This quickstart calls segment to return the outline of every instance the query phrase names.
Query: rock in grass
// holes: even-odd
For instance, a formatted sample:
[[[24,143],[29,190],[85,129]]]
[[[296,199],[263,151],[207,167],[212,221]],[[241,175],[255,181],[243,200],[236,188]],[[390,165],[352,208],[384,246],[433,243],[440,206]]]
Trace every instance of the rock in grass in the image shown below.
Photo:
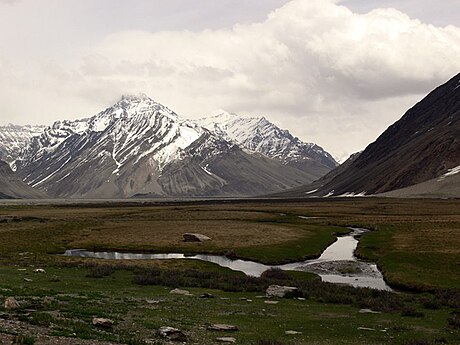
[[[267,288],[266,292],[266,296],[269,297],[275,297],[282,298],[292,296],[298,293],[298,289],[295,287],[283,286],[275,285],[271,285]]]
[[[269,304],[274,305],[280,303],[277,301],[268,300],[264,301],[265,304]]]
[[[215,339],[217,340],[215,341],[226,343],[236,343],[236,339],[232,337],[220,337]]]
[[[38,268],[34,270],[34,273],[46,273],[46,271],[44,269]]]
[[[360,308],[359,313],[364,314],[380,314],[381,312],[370,310],[372,309],[361,309]]]
[[[215,297],[211,294],[207,293],[204,293],[200,295],[200,298],[204,299],[208,299],[213,298]]]
[[[170,293],[171,294],[181,295],[192,296],[192,295],[188,290],[184,290],[176,288],[176,289],[171,290]]]
[[[148,304],[160,304],[160,301],[158,300],[153,300],[147,299],[146,302]]]
[[[186,336],[181,330],[171,327],[161,327],[157,332],[158,335],[169,340],[175,341],[179,341],[183,342],[187,341],[187,337]]]
[[[18,301],[13,297],[8,297],[5,301],[4,305],[5,309],[10,310],[14,310],[19,308],[20,306]]]
[[[299,335],[303,333],[301,332],[290,330],[286,331],[285,330],[285,335]]]
[[[208,330],[215,331],[237,331],[239,330],[237,326],[225,324],[213,324],[209,326],[208,325]]]
[[[114,325],[114,321],[106,318],[99,318],[95,317],[92,321],[93,326],[103,328],[110,328]]]
[[[211,238],[207,236],[201,234],[195,233],[186,233],[183,235],[184,241],[185,242],[203,242],[211,240]]]

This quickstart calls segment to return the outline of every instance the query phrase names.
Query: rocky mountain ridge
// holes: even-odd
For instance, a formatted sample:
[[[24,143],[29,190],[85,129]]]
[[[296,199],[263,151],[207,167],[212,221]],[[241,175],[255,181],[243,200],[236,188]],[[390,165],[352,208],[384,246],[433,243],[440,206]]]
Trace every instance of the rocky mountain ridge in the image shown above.
[[[268,120],[264,117],[244,117],[231,113],[224,113],[218,115],[204,118],[196,121],[202,126],[236,144],[250,152],[262,154],[272,159],[276,159],[280,161],[285,165],[291,166],[312,173],[317,177],[322,176],[338,165],[334,158],[322,148],[313,143],[305,143],[293,135],[287,130],[283,130]]]
[[[174,112],[144,95],[123,96],[116,104],[94,116],[83,120],[57,122],[45,129],[40,136],[32,138],[30,145],[23,151],[13,165],[20,177],[32,186],[47,193],[52,197],[93,198],[118,198],[144,195],[153,197],[172,196],[246,196],[281,190],[313,181],[318,174],[303,171],[261,154],[247,153],[236,144],[194,122],[181,118]]]
[[[23,126],[10,124],[4,126],[0,126],[0,159],[5,161],[11,163],[18,157],[22,149],[24,149],[30,142],[32,137],[40,135],[47,126],[33,126],[27,125]]]

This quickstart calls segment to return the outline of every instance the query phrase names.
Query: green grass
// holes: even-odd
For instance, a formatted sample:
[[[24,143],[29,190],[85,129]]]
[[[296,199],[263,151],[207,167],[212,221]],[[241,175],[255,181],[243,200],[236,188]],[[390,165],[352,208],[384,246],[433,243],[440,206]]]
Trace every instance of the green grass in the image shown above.
[[[280,244],[276,244],[264,246],[253,246],[234,249],[234,253],[239,257],[248,259],[271,265],[277,265],[292,262],[296,262],[319,257],[324,249],[336,241],[336,234],[345,234],[349,232],[347,228],[332,226],[319,225],[299,219],[296,217],[283,217],[282,221],[276,220],[274,222],[280,224],[289,225],[297,228],[300,233],[305,235],[293,241],[287,241]]]
[[[191,344],[213,344],[218,334],[204,330],[209,323],[228,323],[238,325],[241,330],[234,334],[240,344],[257,344],[263,339],[284,344],[419,344],[460,343],[458,310],[460,306],[460,235],[460,201],[367,199],[264,203],[200,205],[119,206],[78,207],[26,206],[0,207],[0,214],[24,217],[23,221],[0,224],[0,300],[9,296],[16,296],[23,304],[17,312],[6,312],[0,303],[0,313],[34,326],[47,328],[52,335],[140,344],[143,338],[162,343],[154,334],[158,327],[166,325],[181,328],[189,335]],[[335,238],[334,234],[348,232],[347,226],[353,225],[378,230],[362,236],[358,251],[359,256],[377,262],[390,285],[414,291],[426,291],[422,294],[403,293],[385,294],[319,283],[316,275],[300,272],[288,272],[283,284],[297,284],[307,300],[281,300],[275,305],[266,304],[260,297],[267,282],[245,282],[242,274],[209,263],[191,260],[134,261],[124,263],[104,261],[109,267],[100,267],[98,260],[57,256],[66,249],[82,247],[100,249],[133,251],[232,254],[237,257],[272,264],[300,260],[319,255]],[[165,286],[135,284],[135,278],[141,270],[160,270],[163,277],[157,284]],[[180,236],[188,230],[210,234],[213,239],[207,243],[183,243]],[[90,324],[94,316],[107,317],[116,321],[113,330],[97,330]],[[176,285],[190,290],[194,297],[171,296],[168,291]],[[359,314],[360,307],[381,310],[382,314]],[[197,298],[202,292],[209,292],[217,297],[213,299]],[[288,337],[283,333],[287,330],[301,331],[301,335]],[[46,274],[32,273],[32,267],[45,267]],[[314,219],[298,219],[299,215],[319,217]],[[156,300],[160,303],[148,304],[146,300]],[[201,277],[192,272],[206,272]],[[209,290],[217,285],[221,290]]]
[[[361,257],[376,261],[384,273],[386,279],[392,286],[412,290],[420,291],[442,289],[460,288],[460,277],[459,273],[460,257],[460,252],[449,252],[449,246],[448,242],[453,241],[446,236],[446,247],[430,246],[430,241],[440,241],[445,234],[442,230],[439,235],[435,233],[440,230],[440,225],[433,227],[430,239],[418,234],[418,230],[427,224],[403,224],[395,226],[383,226],[377,231],[364,235],[359,243],[358,252]]]
[[[272,339],[288,344],[329,344],[335,339],[342,344],[404,344],[413,339],[422,338],[432,340],[443,338],[454,344],[458,339],[459,333],[448,328],[450,310],[444,307],[436,310],[423,309],[411,301],[417,310],[423,310],[424,317],[403,316],[398,312],[375,314],[360,314],[358,306],[343,304],[325,303],[312,298],[306,300],[284,299],[275,305],[266,305],[258,292],[228,292],[198,288],[187,288],[195,296],[178,296],[169,294],[170,288],[158,286],[140,286],[132,283],[133,273],[125,270],[118,270],[110,276],[96,279],[87,277],[87,269],[77,268],[46,268],[47,274],[33,274],[29,270],[25,272],[7,267],[0,267],[0,297],[15,295],[25,308],[13,313],[31,324],[45,326],[49,323],[55,324],[52,335],[75,336],[84,339],[96,339],[114,341],[125,340],[136,331],[138,339],[152,338],[155,330],[162,326],[168,325],[182,329],[189,336],[191,344],[212,344],[219,333],[202,330],[210,323],[227,323],[237,325],[240,330],[233,334],[240,344],[255,344],[261,339]],[[93,316],[112,318],[115,322],[114,330],[100,331],[90,325]],[[197,296],[204,292],[209,292],[216,296],[212,299],[201,299]],[[301,335],[288,337],[283,333],[287,330],[300,331]],[[61,277],[58,282],[49,280],[50,275]],[[36,311],[30,311],[30,305],[40,305]],[[24,282],[23,277],[32,277],[34,282]],[[149,304],[146,300],[156,300],[160,303]],[[375,330],[363,330],[359,327],[371,328]],[[253,300],[248,302],[240,298]]]

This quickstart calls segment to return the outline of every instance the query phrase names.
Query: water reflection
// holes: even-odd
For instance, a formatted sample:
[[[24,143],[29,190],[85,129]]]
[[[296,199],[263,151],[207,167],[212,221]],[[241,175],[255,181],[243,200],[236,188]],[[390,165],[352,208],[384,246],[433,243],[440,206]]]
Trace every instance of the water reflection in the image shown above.
[[[265,271],[273,267],[275,267],[285,270],[303,271],[316,273],[326,282],[347,284],[357,287],[368,287],[381,290],[392,290],[385,282],[381,273],[375,264],[361,261],[354,256],[354,252],[359,242],[356,237],[366,232],[366,229],[351,228],[352,232],[345,236],[340,237],[322,253],[322,255],[317,259],[283,265],[275,266],[266,265],[252,261],[240,260],[232,260],[223,256],[209,255],[197,255],[189,256],[179,253],[157,254],[126,253],[114,252],[94,252],[81,249],[69,250],[65,252],[64,256],[118,260],[151,260],[184,259],[198,260],[210,262],[237,271],[244,272],[246,275],[258,277]]]

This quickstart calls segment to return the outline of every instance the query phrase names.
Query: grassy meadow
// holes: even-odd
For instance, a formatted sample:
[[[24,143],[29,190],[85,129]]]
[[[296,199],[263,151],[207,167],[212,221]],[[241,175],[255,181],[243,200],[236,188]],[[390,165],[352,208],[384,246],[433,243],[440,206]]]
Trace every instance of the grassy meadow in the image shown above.
[[[0,343],[9,343],[20,335],[37,344],[50,342],[49,337],[67,337],[62,339],[89,339],[130,344],[165,344],[155,333],[160,326],[171,326],[184,330],[191,344],[215,344],[217,337],[232,336],[241,344],[460,344],[460,200],[409,200],[361,198],[344,200],[195,202],[185,203],[110,203],[63,205],[0,205],[0,299],[13,296],[22,304],[18,310],[9,311],[0,306]],[[268,264],[278,264],[316,257],[336,239],[335,234],[348,232],[347,226],[365,227],[375,231],[362,236],[357,253],[360,257],[376,262],[383,272],[386,280],[398,292],[390,293],[322,283],[314,274],[273,272],[260,278],[251,278],[209,263],[192,260],[118,261],[72,258],[59,255],[67,249],[109,250],[157,253],[210,253],[254,260]],[[269,284],[297,286],[300,291],[298,298],[276,300],[277,304],[267,304],[263,294]],[[197,232],[212,237],[211,241],[203,243],[184,243],[181,237],[186,232]],[[227,334],[207,330],[207,326],[214,323],[226,323],[238,326],[239,331]],[[109,317],[116,322],[112,329],[102,330],[91,326],[92,317]],[[174,288],[188,289],[193,296],[170,295],[169,291]],[[198,297],[206,291],[215,298],[205,299]],[[375,314],[359,313],[364,308],[379,312]],[[34,268],[43,268],[47,273],[33,273]],[[290,330],[302,333],[285,335]]]

